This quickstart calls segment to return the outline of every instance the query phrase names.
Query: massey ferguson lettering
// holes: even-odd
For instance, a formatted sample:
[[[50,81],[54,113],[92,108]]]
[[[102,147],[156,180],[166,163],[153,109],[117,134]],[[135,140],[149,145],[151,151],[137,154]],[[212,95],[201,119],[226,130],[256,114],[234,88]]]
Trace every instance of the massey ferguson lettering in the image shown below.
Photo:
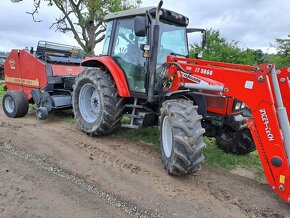
[[[199,84],[201,81],[201,80],[197,78],[192,76],[192,75],[182,72],[182,76],[187,79]]]
[[[269,141],[273,141],[275,140],[274,138],[274,134],[273,136],[272,131],[269,125],[269,121],[268,116],[266,110],[267,109],[260,109],[261,118],[265,126],[265,132]]]

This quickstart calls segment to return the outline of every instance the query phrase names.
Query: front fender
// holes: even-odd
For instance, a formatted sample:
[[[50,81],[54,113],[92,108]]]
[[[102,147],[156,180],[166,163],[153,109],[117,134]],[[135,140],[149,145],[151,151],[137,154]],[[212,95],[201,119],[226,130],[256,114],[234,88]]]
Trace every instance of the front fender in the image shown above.
[[[113,78],[117,88],[118,92],[121,97],[130,97],[130,91],[125,74],[121,68],[111,57],[107,56],[102,56],[100,57],[96,57],[87,59],[81,63],[81,66],[86,67],[96,67],[100,68],[104,70],[108,70],[111,74]]]
[[[207,115],[207,103],[205,98],[204,95],[202,95],[196,94],[191,92],[193,91],[187,90],[177,90],[177,91],[166,93],[164,97],[165,99],[178,98],[182,98],[182,96],[186,97],[194,101],[195,103],[198,107],[198,114],[202,115],[205,118]]]

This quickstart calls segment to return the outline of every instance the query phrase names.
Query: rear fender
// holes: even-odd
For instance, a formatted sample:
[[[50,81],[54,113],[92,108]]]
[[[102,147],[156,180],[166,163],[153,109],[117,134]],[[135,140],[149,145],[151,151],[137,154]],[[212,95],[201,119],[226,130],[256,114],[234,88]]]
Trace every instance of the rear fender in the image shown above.
[[[120,67],[111,57],[107,56],[104,56],[100,57],[88,58],[80,64],[84,67],[95,67],[103,69],[101,70],[105,70],[109,71],[113,78],[117,88],[118,92],[121,97],[130,97],[130,92],[126,77],[123,71]]]

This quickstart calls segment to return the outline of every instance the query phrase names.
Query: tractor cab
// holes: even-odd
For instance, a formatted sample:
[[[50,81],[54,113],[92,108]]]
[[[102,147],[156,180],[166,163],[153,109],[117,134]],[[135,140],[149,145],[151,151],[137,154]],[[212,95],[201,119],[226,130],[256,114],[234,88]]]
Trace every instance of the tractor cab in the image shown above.
[[[159,12],[160,19],[156,17],[157,7],[148,7],[108,14],[105,18],[106,23],[107,21],[107,30],[102,55],[107,55],[111,57],[115,60],[125,73],[129,86],[131,92],[144,93],[150,89],[150,77],[158,78],[158,72],[161,72],[161,66],[165,63],[168,55],[175,55],[185,57],[189,57],[189,52],[187,34],[187,30],[186,28],[189,22],[188,18],[175,12],[164,9],[160,9]],[[154,28],[158,22],[159,28],[157,33]],[[151,84],[151,88],[156,86],[155,84]],[[155,77],[156,72],[151,72],[157,70],[157,76]]]

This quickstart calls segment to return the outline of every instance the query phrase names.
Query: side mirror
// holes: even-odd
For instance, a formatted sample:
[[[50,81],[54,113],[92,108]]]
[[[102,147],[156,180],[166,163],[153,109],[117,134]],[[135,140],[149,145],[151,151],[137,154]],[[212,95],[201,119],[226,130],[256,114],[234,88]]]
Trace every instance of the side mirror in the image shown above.
[[[205,46],[206,44],[206,38],[207,40],[206,34],[206,30],[205,30],[201,33],[203,34],[202,38],[203,36],[202,41],[202,50]]]
[[[195,53],[195,58],[198,59],[202,59],[203,57],[203,52],[198,52],[200,53]]]
[[[186,30],[187,34],[189,33],[200,32],[202,34],[202,38],[201,47],[204,48],[206,44],[206,31],[205,29],[197,28],[189,28],[187,29]]]
[[[146,21],[145,17],[137,16],[136,18],[135,16],[134,23],[134,31],[136,36],[139,37],[145,37],[146,35]]]

